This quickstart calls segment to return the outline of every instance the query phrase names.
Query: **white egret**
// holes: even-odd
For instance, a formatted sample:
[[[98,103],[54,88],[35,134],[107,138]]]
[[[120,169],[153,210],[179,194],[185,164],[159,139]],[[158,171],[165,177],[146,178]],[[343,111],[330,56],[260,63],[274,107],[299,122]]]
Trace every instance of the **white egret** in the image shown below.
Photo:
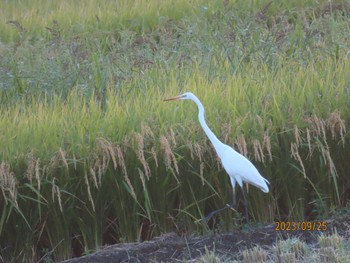
[[[243,194],[246,218],[247,222],[249,222],[248,215],[248,206],[247,201],[244,194],[243,187],[243,182],[251,184],[261,189],[263,192],[268,193],[269,189],[267,183],[270,183],[263,177],[262,177],[254,165],[245,157],[239,153],[229,146],[221,142],[210,129],[207,125],[205,121],[204,114],[204,109],[202,104],[198,98],[191,92],[187,92],[180,95],[172,98],[164,99],[164,101],[179,100],[191,100],[195,102],[198,108],[198,118],[201,125],[204,131],[213,145],[217,154],[219,157],[224,168],[229,175],[233,190],[233,203],[225,207],[214,211],[209,214],[205,219],[207,221],[214,215],[219,212],[229,207],[235,208],[236,204],[235,189],[236,181],[241,189]]]

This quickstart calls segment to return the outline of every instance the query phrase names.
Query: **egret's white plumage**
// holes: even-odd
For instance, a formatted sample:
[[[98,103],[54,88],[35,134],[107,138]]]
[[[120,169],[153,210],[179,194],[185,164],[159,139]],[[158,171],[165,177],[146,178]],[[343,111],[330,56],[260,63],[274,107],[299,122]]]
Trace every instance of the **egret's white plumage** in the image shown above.
[[[204,131],[213,145],[220,159],[225,170],[230,177],[231,182],[234,192],[236,181],[243,190],[243,182],[251,184],[261,189],[263,192],[268,193],[269,189],[267,183],[270,183],[263,177],[262,177],[254,165],[245,157],[236,151],[231,147],[221,142],[210,129],[207,125],[205,121],[204,114],[204,109],[202,104],[198,98],[191,92],[187,92],[183,94],[173,98],[165,99],[165,101],[174,100],[191,100],[195,102],[198,108],[198,118],[201,125]],[[247,213],[247,207],[246,209],[246,215]],[[210,217],[214,214],[212,213]]]

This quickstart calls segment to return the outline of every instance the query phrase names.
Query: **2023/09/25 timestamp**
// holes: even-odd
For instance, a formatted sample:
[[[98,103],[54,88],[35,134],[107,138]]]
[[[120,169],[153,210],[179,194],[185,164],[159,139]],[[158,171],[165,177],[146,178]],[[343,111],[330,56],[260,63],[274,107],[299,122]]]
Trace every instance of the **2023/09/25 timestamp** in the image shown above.
[[[298,230],[305,231],[326,231],[328,227],[326,221],[276,221],[275,223],[276,225],[275,230],[278,231],[300,231]]]

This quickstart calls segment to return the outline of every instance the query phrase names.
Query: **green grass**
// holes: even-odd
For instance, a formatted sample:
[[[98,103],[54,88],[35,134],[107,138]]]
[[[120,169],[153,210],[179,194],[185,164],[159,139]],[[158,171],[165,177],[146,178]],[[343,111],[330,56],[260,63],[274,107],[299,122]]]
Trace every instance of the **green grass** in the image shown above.
[[[222,11],[222,7],[233,9],[242,17],[248,13],[255,12],[267,6],[270,1],[244,1],[240,0],[234,1],[209,1],[205,0],[183,1],[165,1],[156,0],[148,1],[136,0],[128,1],[124,0],[116,2],[103,1],[97,5],[95,1],[87,0],[76,2],[67,1],[51,2],[40,0],[36,0],[29,2],[18,0],[5,2],[0,13],[2,22],[0,29],[2,33],[2,38],[9,40],[17,38],[17,34],[16,30],[9,30],[8,21],[15,21],[19,22],[21,26],[16,28],[31,37],[36,37],[51,33],[51,29],[57,29],[54,25],[54,21],[59,22],[62,35],[70,37],[73,34],[82,34],[86,35],[92,32],[100,32],[106,30],[108,32],[118,29],[127,29],[136,30],[142,33],[154,28],[163,19],[174,19],[176,20],[184,18],[190,21],[197,22],[198,15],[209,14],[213,14],[219,10]],[[282,9],[296,9],[304,7],[318,7],[318,1],[279,1],[279,3],[274,3],[269,9],[270,14],[278,13]]]
[[[100,33],[104,34],[112,31],[116,29],[123,29],[127,28],[141,31],[150,29],[163,17],[174,19],[188,15],[193,12],[192,4],[187,1],[161,1],[157,0],[149,1],[126,1],[124,0],[116,2],[104,1],[98,4],[94,1],[88,0],[77,2],[64,1],[56,2],[50,2],[39,0],[30,3],[18,0],[4,3],[4,7],[1,12],[3,36],[6,40],[16,38],[16,34],[15,30],[9,30],[7,23],[10,21],[18,21],[24,30],[24,33],[31,37],[46,34],[53,31],[49,29],[61,29],[61,35],[70,37],[76,34],[85,36],[91,32]],[[200,3],[204,1],[197,0],[193,2],[200,6]],[[59,27],[55,28],[54,20],[59,23]]]
[[[298,219],[328,216],[344,205],[349,197],[348,163],[349,83],[348,37],[349,31],[348,5],[321,5],[314,2],[283,1],[267,6],[267,1],[235,2],[179,1],[120,1],[116,7],[105,1],[98,9],[93,1],[51,3],[38,0],[30,3],[19,1],[7,2],[2,12],[0,56],[0,146],[0,210],[0,255],[6,261],[35,261],[41,258],[59,260],[72,256],[72,244],[86,253],[106,243],[147,239],[160,233],[176,230],[180,233],[205,232],[209,228],[195,222],[213,209],[224,205],[232,199],[229,181],[197,120],[197,109],[192,102],[162,102],[163,98],[190,91],[198,95],[204,105],[208,124],[220,139],[248,157],[271,183],[271,193],[265,194],[253,187],[249,187],[250,214],[254,222],[270,222],[277,219]],[[226,230],[241,224],[238,214],[226,210],[219,227]]]

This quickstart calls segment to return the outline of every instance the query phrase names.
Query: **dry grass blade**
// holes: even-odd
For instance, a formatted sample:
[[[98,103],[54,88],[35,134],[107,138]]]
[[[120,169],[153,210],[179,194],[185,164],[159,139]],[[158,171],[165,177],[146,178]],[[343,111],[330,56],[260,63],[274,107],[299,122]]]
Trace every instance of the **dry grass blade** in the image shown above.
[[[292,252],[284,252],[286,253],[282,253],[277,256],[277,262],[280,263],[295,263],[297,262],[295,256],[296,255]]]
[[[252,262],[258,262],[260,263],[267,262],[268,258],[267,255],[267,251],[266,251],[259,246],[257,246],[251,249],[245,250],[242,252],[243,258],[243,262],[249,263]]]
[[[276,256],[277,262],[282,262],[280,263],[289,262],[299,262],[296,260],[303,260],[306,255],[308,251],[308,248],[306,244],[302,241],[296,238],[291,238],[293,239],[280,240],[276,245],[274,248]]]
[[[334,248],[332,247],[321,247],[319,253],[320,261],[321,263],[336,262],[341,262],[337,260],[336,252]]]
[[[330,235],[323,235],[319,236],[318,241],[320,246],[324,248],[327,247],[331,247],[335,249],[342,248],[343,248],[344,244],[344,238],[337,234],[339,233],[335,232],[334,234]]]
[[[215,250],[213,251],[209,250],[206,246],[205,248],[205,251],[204,256],[203,254],[200,258],[193,260],[189,261],[185,261],[185,263],[195,262],[198,263],[219,263],[224,261],[220,258],[220,257],[216,255]]]

